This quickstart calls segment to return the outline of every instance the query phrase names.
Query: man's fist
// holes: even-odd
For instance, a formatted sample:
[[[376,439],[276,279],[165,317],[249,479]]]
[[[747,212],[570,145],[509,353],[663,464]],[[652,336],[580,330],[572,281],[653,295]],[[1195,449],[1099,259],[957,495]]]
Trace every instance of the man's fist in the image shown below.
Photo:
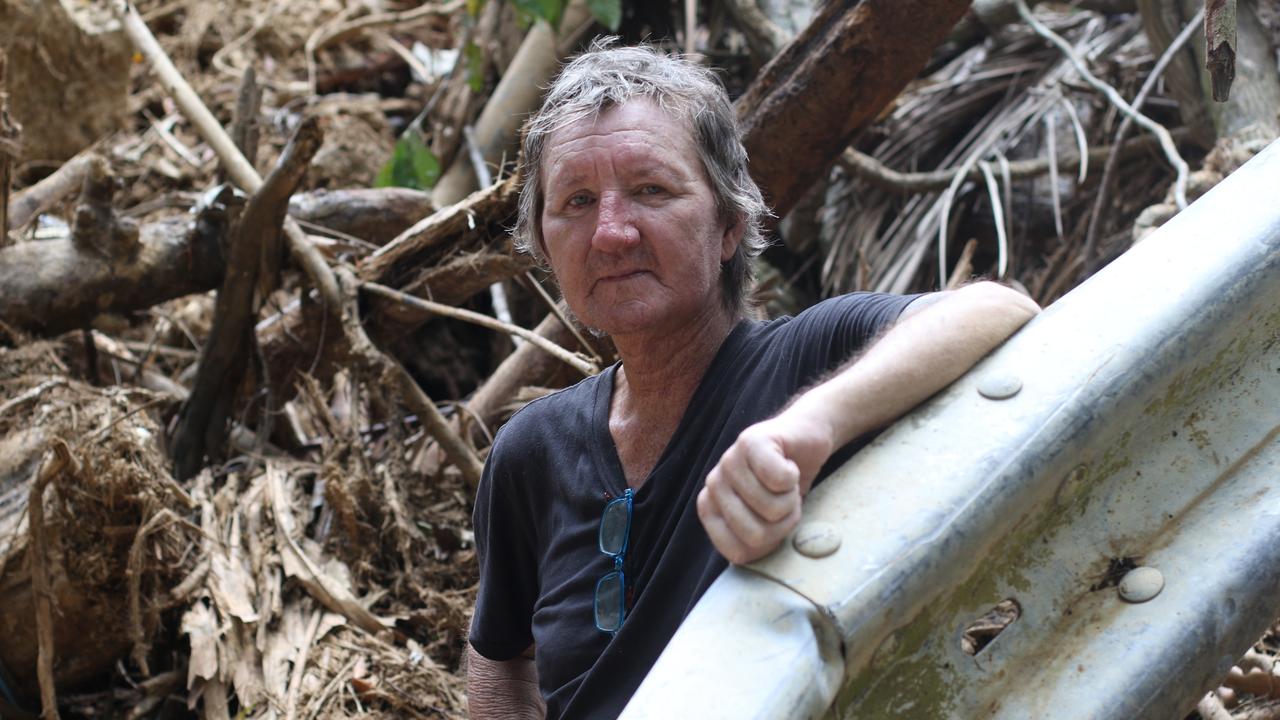
[[[709,474],[697,500],[698,514],[713,544],[732,564],[743,564],[756,560],[773,551],[794,528],[801,518],[801,502],[822,465],[834,450],[830,428],[805,416],[794,407],[777,416],[751,426],[743,431]]]

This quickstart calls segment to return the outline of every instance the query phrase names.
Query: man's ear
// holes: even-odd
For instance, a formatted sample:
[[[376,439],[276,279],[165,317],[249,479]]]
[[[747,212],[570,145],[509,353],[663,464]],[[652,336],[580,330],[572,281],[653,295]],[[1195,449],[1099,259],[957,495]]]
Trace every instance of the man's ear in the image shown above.
[[[728,262],[734,255],[741,243],[745,233],[746,224],[741,216],[734,216],[726,222],[721,242],[721,263]]]

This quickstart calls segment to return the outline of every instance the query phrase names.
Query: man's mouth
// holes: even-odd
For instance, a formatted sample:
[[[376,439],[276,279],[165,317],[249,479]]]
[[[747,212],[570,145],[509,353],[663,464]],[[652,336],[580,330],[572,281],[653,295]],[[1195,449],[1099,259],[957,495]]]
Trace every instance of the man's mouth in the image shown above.
[[[647,272],[644,269],[611,274],[602,277],[597,280],[597,283],[601,283],[621,281],[637,277]]]

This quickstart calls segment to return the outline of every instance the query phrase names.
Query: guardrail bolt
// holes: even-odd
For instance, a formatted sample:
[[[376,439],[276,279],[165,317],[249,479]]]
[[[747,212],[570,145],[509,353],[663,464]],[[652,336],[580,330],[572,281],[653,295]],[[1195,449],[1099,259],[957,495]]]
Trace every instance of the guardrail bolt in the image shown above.
[[[1018,377],[1012,374],[1003,372],[992,372],[983,377],[979,382],[977,389],[980,395],[988,399],[997,400],[1002,400],[1015,396],[1022,388],[1022,382]]]
[[[1122,600],[1132,603],[1141,603],[1151,600],[1161,592],[1164,586],[1164,578],[1160,571],[1152,567],[1138,567],[1128,572],[1121,580],[1119,584],[1119,594]]]
[[[815,521],[800,525],[793,539],[793,545],[800,554],[812,558],[821,558],[832,554],[840,547],[841,538],[835,526],[826,522]]]

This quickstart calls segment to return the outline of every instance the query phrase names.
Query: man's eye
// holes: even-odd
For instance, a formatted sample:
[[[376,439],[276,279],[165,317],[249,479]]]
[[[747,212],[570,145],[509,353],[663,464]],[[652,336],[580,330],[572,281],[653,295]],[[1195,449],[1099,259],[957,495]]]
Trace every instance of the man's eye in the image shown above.
[[[590,196],[584,193],[579,193],[569,197],[566,203],[567,206],[572,207],[581,207],[587,205],[590,201]]]
[[[646,185],[641,187],[640,194],[645,195],[656,195],[660,194],[664,191],[662,187],[657,185]]]

